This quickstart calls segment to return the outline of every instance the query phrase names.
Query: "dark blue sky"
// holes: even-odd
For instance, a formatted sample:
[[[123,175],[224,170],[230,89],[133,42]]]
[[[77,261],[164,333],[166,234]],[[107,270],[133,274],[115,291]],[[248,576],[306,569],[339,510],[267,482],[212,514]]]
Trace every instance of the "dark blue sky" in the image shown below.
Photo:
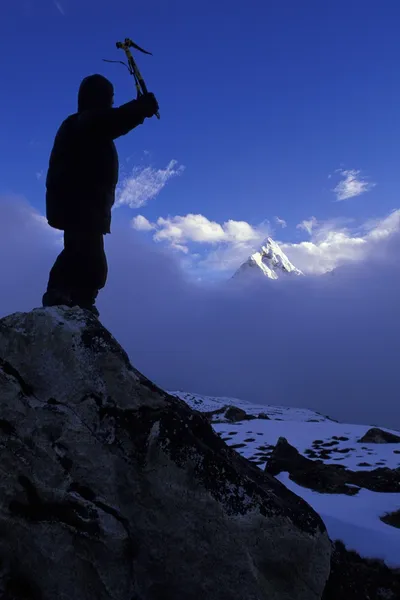
[[[198,213],[215,222],[245,221],[255,226],[278,215],[287,221],[288,227],[279,231],[279,240],[297,242],[308,236],[295,225],[313,215],[319,220],[384,218],[390,210],[398,208],[400,116],[399,106],[400,6],[395,0],[380,3],[370,0],[288,1],[156,0],[141,2],[114,0],[3,0],[0,7],[1,94],[0,99],[0,194],[23,194],[38,211],[44,212],[44,179],[54,134],[61,121],[76,108],[76,93],[82,77],[97,71],[111,78],[116,88],[117,105],[133,97],[132,79],[123,67],[102,62],[102,58],[123,59],[114,42],[128,36],[153,52],[153,57],[136,56],[149,88],[155,92],[160,103],[161,121],[154,119],[117,142],[124,174],[134,166],[165,169],[172,158],[185,167],[183,174],[167,183],[161,194],[137,211],[123,207],[115,218],[131,218],[140,213],[152,222],[161,217]],[[340,180],[336,169],[361,171],[359,175],[377,184],[370,192],[337,203],[331,190]]]

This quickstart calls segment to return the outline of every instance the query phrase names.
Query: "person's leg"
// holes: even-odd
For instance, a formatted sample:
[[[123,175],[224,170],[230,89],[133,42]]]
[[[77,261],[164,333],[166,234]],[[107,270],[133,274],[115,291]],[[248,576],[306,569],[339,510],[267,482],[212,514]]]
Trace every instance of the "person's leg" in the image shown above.
[[[108,268],[104,248],[104,238],[103,234],[94,232],[83,232],[85,233],[74,234],[77,257],[73,285],[71,289],[73,303],[96,313],[97,311],[94,306],[99,290],[104,287],[107,279]]]
[[[43,298],[43,305],[47,306],[63,304],[70,306],[78,306],[88,309],[98,315],[98,310],[94,306],[99,290],[104,287],[107,279],[108,269],[104,248],[104,238],[103,233],[75,231],[64,231],[64,249],[58,257],[50,273],[47,291]]]
[[[69,246],[66,234],[64,232],[64,248],[56,259],[50,271],[47,288],[42,300],[43,306],[64,305],[70,306],[71,301],[70,291],[71,249]]]

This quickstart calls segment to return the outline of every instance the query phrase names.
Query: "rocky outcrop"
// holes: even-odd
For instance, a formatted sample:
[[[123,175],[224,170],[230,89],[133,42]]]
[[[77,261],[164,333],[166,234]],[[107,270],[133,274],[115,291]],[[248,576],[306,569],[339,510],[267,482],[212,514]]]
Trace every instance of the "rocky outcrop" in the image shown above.
[[[364,436],[360,438],[359,443],[375,443],[379,444],[388,443],[400,443],[400,436],[394,434],[377,428],[372,428],[368,430]]]
[[[362,558],[356,552],[347,550],[341,542],[337,541],[334,546],[334,550],[332,556],[331,573],[321,600],[397,600],[400,596],[400,570],[387,567],[382,561]]]
[[[262,412],[258,414],[257,417],[259,419],[267,420],[271,420],[269,416],[266,413]]]
[[[235,423],[244,421],[253,420],[257,418],[264,418],[259,416],[246,413],[246,411],[240,408],[233,405],[226,405],[222,407],[211,411],[202,412],[203,415],[206,416],[211,423]]]
[[[382,522],[383,522],[393,527],[398,528],[400,529],[400,510],[398,510],[391,513],[388,513],[380,517]]]
[[[58,599],[95,600],[217,600],[320,600],[329,572],[331,545],[321,519],[307,504],[274,479],[238,455],[213,432],[208,419],[175,397],[169,396],[132,367],[124,350],[94,316],[79,309],[47,308],[16,314],[0,320],[0,432],[1,458],[0,497],[0,597],[15,600],[51,600]]]
[[[242,421],[247,420],[252,420],[256,418],[256,416],[247,414],[245,410],[234,406],[229,406],[225,412],[225,416],[226,420],[233,423]]]
[[[280,437],[265,467],[265,471],[275,476],[282,472],[288,472],[291,480],[302,486],[322,493],[356,495],[361,487],[377,492],[386,492],[393,493],[400,492],[400,469],[379,468],[369,471],[352,471],[340,465],[324,464],[322,460],[310,460],[299,453],[296,448],[290,445],[285,438]]]

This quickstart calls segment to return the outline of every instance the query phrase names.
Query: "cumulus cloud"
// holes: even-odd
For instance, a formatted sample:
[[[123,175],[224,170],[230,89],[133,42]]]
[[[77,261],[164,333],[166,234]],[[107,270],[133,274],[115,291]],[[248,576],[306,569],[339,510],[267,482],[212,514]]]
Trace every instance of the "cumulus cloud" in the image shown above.
[[[224,270],[240,258],[247,258],[248,253],[252,251],[254,246],[262,242],[268,234],[269,228],[267,224],[263,223],[255,227],[244,221],[228,220],[221,224],[200,214],[189,214],[180,216],[159,217],[155,223],[150,223],[143,215],[139,215],[132,220],[133,229],[145,231],[154,230],[153,238],[154,242],[164,242],[173,248],[188,254],[192,245],[201,245],[212,249],[200,255],[195,254],[193,258],[202,260],[203,267],[214,263],[219,270]]]
[[[349,262],[358,261],[365,259],[372,254],[380,251],[379,243],[388,238],[395,232],[400,230],[400,210],[396,210],[381,220],[369,221],[355,229],[345,225],[346,221],[336,219],[319,223],[314,217],[308,221],[304,221],[300,226],[310,234],[311,239],[297,244],[286,243],[281,245],[283,250],[294,264],[306,274],[322,274]]]
[[[282,228],[286,228],[287,226],[287,222],[283,219],[277,216],[276,215],[275,220],[276,224],[282,227]]]
[[[336,195],[337,201],[343,201],[358,196],[371,190],[377,184],[367,181],[367,179],[361,176],[361,171],[353,169],[351,170],[339,170],[342,179],[333,190]]]
[[[244,221],[240,221],[228,220],[222,224],[212,221],[200,214],[188,214],[184,216],[177,216],[165,218],[160,217],[157,221],[157,231],[154,236],[155,241],[167,240],[174,242],[193,242],[211,244],[215,244],[223,242],[232,243],[238,243],[259,240],[260,232]]]
[[[184,216],[160,217],[153,223],[140,214],[132,220],[132,227],[139,231],[152,232],[153,241],[165,244],[187,256],[186,265],[190,265],[192,272],[202,276],[211,272],[217,276],[227,276],[229,272],[233,273],[262,243],[271,233],[268,222],[253,226],[244,221],[229,220],[221,224],[210,220],[202,214],[189,214]],[[396,210],[384,218],[367,221],[356,228],[351,219],[332,219],[325,221],[318,221],[314,215],[298,224],[297,228],[306,232],[311,239],[297,243],[280,243],[283,250],[294,265],[308,275],[320,275],[347,263],[362,260],[372,253],[379,251],[379,241],[385,239],[400,228],[400,210]]]
[[[138,215],[132,219],[132,227],[137,230],[140,231],[148,231],[153,230],[155,226],[148,219],[142,215]]]
[[[112,235],[105,238],[109,265],[109,280],[98,301],[102,321],[125,347],[134,365],[164,388],[240,397],[264,403],[310,407],[340,420],[399,427],[398,395],[400,372],[397,367],[400,330],[398,315],[398,300],[400,292],[400,251],[399,216],[397,210],[385,219],[366,225],[364,235],[376,241],[375,252],[364,260],[344,265],[332,275],[256,282],[244,288],[229,280],[218,284],[200,284],[189,281],[181,269],[179,257],[166,246],[148,242],[128,225],[116,224]],[[19,198],[0,202],[0,254],[8,259],[0,262],[1,293],[0,298],[0,317],[12,312],[30,310],[39,305],[47,280],[49,270],[60,248],[60,233],[50,229],[41,215]]]
[[[115,204],[115,208],[125,204],[131,208],[139,208],[145,205],[150,200],[156,197],[165,186],[171,178],[181,175],[186,167],[179,165],[176,160],[171,160],[165,169],[156,169],[150,166],[144,167],[134,167],[129,175],[124,177],[120,183],[117,190],[117,199]]]

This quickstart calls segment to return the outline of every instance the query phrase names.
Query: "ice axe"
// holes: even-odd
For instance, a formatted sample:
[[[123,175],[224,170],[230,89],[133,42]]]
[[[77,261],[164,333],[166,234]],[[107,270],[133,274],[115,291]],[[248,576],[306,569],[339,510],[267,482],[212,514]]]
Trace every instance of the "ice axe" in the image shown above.
[[[128,64],[123,61],[121,61],[102,59],[106,62],[120,63],[127,67],[130,73],[134,78],[138,98],[139,97],[147,93],[148,93],[147,87],[138,67],[132,55],[131,48],[133,48],[145,54],[152,55],[152,53],[145,50],[139,46],[130,39],[126,38],[124,42],[117,42],[116,45],[117,49],[121,49],[124,51],[127,58]],[[160,115],[158,111],[156,115],[158,119],[160,119]]]

